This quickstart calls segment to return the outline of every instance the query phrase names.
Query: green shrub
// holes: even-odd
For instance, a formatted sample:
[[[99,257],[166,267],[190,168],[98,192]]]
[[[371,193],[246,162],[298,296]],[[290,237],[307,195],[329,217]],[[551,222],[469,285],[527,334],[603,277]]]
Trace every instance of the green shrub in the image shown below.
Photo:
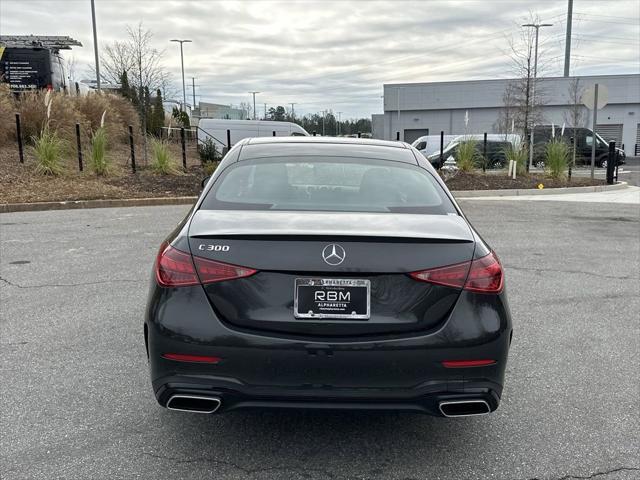
[[[63,173],[64,169],[62,156],[64,151],[64,141],[58,137],[56,132],[46,128],[37,136],[32,136],[33,145],[33,151],[37,161],[36,170],[37,172],[44,175],[59,175]]]
[[[462,140],[458,146],[457,151],[457,155],[456,162],[459,169],[463,171],[468,172],[472,171],[474,168],[477,155],[476,144],[477,142],[474,140]]]
[[[110,166],[110,161],[107,155],[107,135],[104,127],[100,127],[93,133],[91,144],[91,167],[97,175],[105,175],[109,172]]]
[[[168,145],[164,142],[159,140],[152,140],[152,150],[153,155],[151,167],[154,172],[165,175],[176,175],[180,173],[180,171],[173,161]]]
[[[545,165],[551,177],[556,178],[560,178],[564,177],[568,165],[569,157],[569,147],[563,140],[555,139],[547,143],[545,149]]]
[[[521,142],[515,146],[512,142],[504,151],[505,159],[506,157],[507,164],[512,160],[516,162],[516,174],[521,175],[526,174],[526,167],[528,160],[528,150],[524,142]]]
[[[208,138],[199,145],[199,154],[201,162],[203,165],[207,162],[213,162],[220,159],[219,158],[218,152],[214,141],[210,138]]]

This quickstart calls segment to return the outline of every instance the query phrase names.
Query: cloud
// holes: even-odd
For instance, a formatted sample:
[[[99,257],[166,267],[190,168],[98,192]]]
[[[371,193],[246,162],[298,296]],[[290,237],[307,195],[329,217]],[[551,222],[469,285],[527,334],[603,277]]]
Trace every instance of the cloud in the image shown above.
[[[507,38],[518,33],[519,25],[526,19],[533,4],[501,0],[471,1],[369,2],[296,1],[282,2],[240,2],[144,0],[96,0],[100,46],[121,39],[127,26],[141,22],[154,33],[154,45],[165,52],[163,63],[172,74],[176,88],[181,88],[179,49],[168,41],[172,38],[190,38],[194,43],[185,45],[185,69],[188,78],[195,77],[200,96],[207,101],[236,104],[249,100],[248,90],[260,90],[258,104],[284,105],[295,101],[298,114],[326,109],[344,112],[343,117],[366,116],[381,111],[382,83],[500,78],[511,76]],[[576,74],[638,72],[639,13],[636,0],[610,0],[605,16],[599,3],[580,3],[574,17],[573,70]],[[84,46],[71,52],[83,70],[87,70],[94,58],[89,1],[85,0],[1,0],[0,5],[0,31],[5,34],[69,35],[83,42]],[[555,26],[541,30],[541,50],[552,65],[547,74],[562,74],[566,2],[537,1],[535,13]]]

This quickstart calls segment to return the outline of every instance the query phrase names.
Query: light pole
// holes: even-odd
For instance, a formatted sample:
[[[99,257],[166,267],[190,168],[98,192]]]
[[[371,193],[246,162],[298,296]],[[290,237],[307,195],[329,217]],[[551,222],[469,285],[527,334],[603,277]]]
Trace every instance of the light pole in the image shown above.
[[[92,19],[93,33],[94,45],[95,65],[97,84],[97,89],[100,94],[101,91],[101,86],[100,71],[97,35],[96,20],[95,9],[95,5],[94,0],[91,0],[91,9]]]
[[[291,108],[291,116],[292,120],[295,120],[295,116],[294,105],[297,103],[293,102],[290,102]]]
[[[400,132],[400,112],[401,114],[400,105],[400,92],[403,87],[397,87],[397,112],[398,128],[398,132]]]
[[[171,42],[175,42],[180,43],[181,64],[182,70],[183,95],[183,99],[182,110],[186,109],[186,90],[185,77],[184,66],[183,43],[190,43],[193,41],[189,40],[172,39]]]
[[[544,23],[544,24],[539,23],[522,24],[522,27],[530,27],[535,28],[535,43],[534,62],[533,81],[531,99],[532,127],[530,133],[529,164],[529,170],[531,169],[533,162],[534,134],[535,120],[533,117],[533,108],[535,104],[535,89],[537,74],[538,51],[539,29],[542,27],[546,27],[553,26],[553,24]]]
[[[256,120],[256,94],[262,93],[258,91],[250,91],[252,92],[248,92],[253,95],[253,119]]]

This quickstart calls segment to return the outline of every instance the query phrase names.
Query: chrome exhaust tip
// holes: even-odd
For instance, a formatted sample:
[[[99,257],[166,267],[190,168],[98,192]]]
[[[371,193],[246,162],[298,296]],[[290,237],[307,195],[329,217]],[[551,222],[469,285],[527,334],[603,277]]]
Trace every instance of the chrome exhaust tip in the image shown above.
[[[489,404],[484,400],[480,399],[471,399],[469,400],[459,400],[441,401],[439,404],[439,409],[443,416],[448,418],[484,415],[490,413],[491,411]]]
[[[170,410],[186,412],[211,414],[216,412],[221,407],[221,399],[217,397],[212,397],[192,395],[177,394],[170,397],[165,407]]]

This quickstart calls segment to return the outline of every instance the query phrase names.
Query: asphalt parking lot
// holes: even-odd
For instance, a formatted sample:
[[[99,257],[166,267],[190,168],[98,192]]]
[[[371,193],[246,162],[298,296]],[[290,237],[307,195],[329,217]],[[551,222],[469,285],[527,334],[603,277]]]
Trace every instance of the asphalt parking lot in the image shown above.
[[[505,479],[640,479],[639,334],[640,211],[638,206],[555,202],[469,201],[461,202],[471,220],[498,252],[505,266],[515,330],[502,406],[491,416],[447,420],[409,414],[328,412],[234,412],[217,417],[166,411],[156,404],[150,388],[142,336],[142,319],[151,264],[160,241],[187,210],[184,206],[4,214],[0,217],[1,251],[1,448],[0,477],[4,479],[104,479],[108,478],[245,479]]]

